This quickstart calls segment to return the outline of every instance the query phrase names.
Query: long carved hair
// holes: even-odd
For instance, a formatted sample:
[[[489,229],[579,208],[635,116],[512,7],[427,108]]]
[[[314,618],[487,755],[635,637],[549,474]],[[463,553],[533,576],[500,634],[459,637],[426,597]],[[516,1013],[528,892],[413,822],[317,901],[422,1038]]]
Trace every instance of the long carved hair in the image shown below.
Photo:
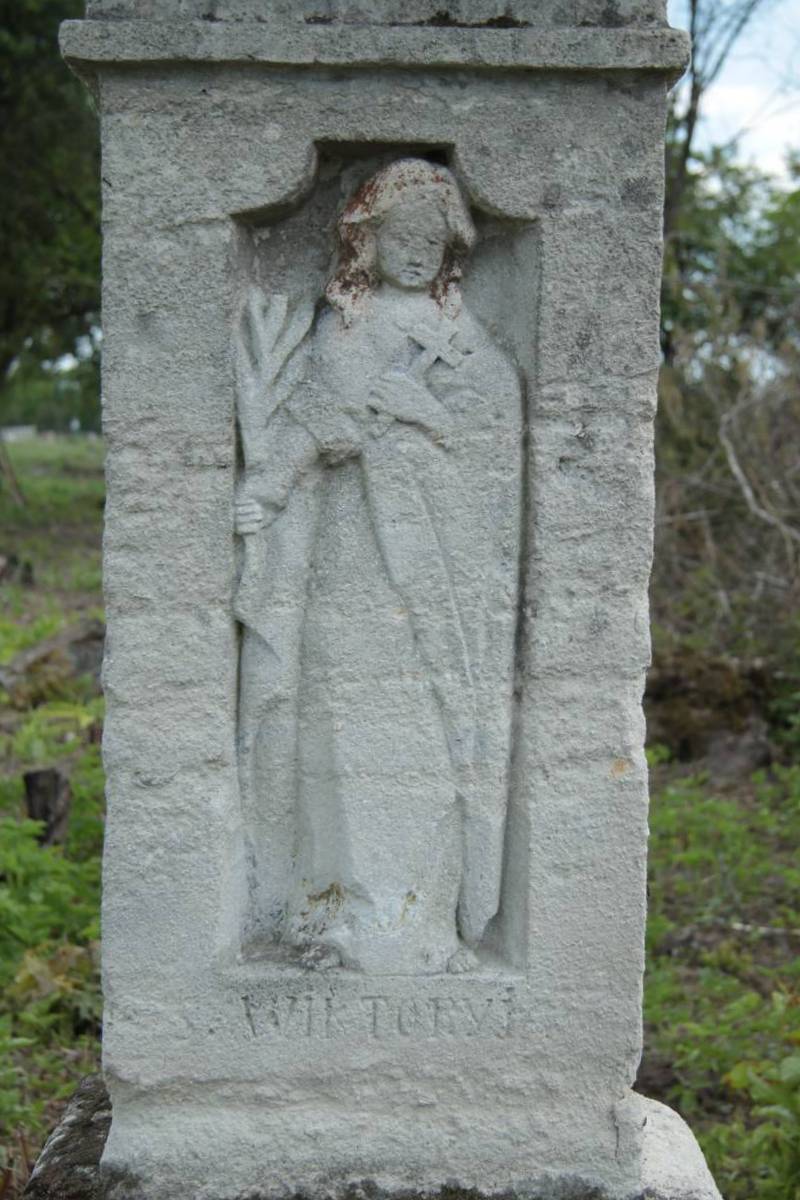
[[[441,268],[431,287],[431,293],[446,310],[458,307],[458,285],[466,258],[475,241],[476,233],[469,211],[454,176],[447,168],[421,159],[406,158],[398,160],[379,171],[360,187],[347,204],[338,222],[339,258],[337,268],[326,289],[326,296],[330,304],[340,311],[345,323],[349,324],[378,282],[377,269],[376,230],[395,206],[409,200],[428,201],[442,212],[447,230],[447,239]]]

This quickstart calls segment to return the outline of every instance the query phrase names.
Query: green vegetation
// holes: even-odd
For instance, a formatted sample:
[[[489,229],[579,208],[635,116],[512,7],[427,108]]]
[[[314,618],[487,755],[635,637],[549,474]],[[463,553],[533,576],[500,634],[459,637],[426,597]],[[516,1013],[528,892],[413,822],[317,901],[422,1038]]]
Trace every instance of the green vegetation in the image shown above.
[[[770,21],[770,10],[784,6],[783,0],[680,0],[673,15],[692,32],[692,65],[671,100],[667,131],[664,271],[662,291],[661,345],[663,354],[656,433],[657,493],[656,552],[652,594],[656,658],[689,661],[698,654],[763,662],[775,693],[800,692],[800,541],[797,449],[800,413],[800,154],[788,157],[786,180],[777,180],[740,161],[736,142],[699,152],[697,143],[706,97],[734,47],[742,48],[751,25]]]
[[[740,166],[730,148],[693,159],[685,186],[681,209],[667,244],[662,302],[662,366],[657,424],[657,493],[656,560],[652,595],[656,651],[663,656],[688,651],[766,660],[770,670],[800,679],[800,640],[797,615],[800,605],[800,535],[796,445],[800,426],[800,324],[797,297],[800,286],[800,159],[792,164],[793,190],[781,187],[752,168]]]
[[[650,751],[654,769],[645,1054],[640,1089],[677,1107],[697,1131],[726,1200],[798,1200],[800,1196],[800,863],[800,739],[796,705],[788,694],[774,727],[785,763],[731,786],[674,761],[662,746]],[[78,1079],[97,1065],[99,1024],[97,953],[103,782],[98,743],[102,704],[91,679],[55,672],[31,692],[19,691],[0,720],[0,1100],[0,1191],[7,1170],[7,1197],[18,1194],[41,1141]],[[3,584],[0,665],[98,610],[99,535],[102,506],[101,444],[81,437],[26,442],[8,448],[30,507],[19,510],[0,492],[0,525],[6,530],[3,554],[31,567],[32,582]],[[22,771],[57,763],[69,769],[73,804],[63,845],[40,845],[41,825],[24,818]]]
[[[791,186],[782,186],[738,162],[735,145],[698,154],[695,141],[705,98],[737,38],[769,0],[685,0],[685,22],[695,33],[693,63],[672,107],[668,129],[661,375],[657,429],[656,560],[652,592],[656,656],[648,718],[661,747],[654,749],[648,973],[645,992],[646,1050],[639,1088],[681,1110],[698,1134],[726,1200],[800,1200],[800,569],[800,474],[797,467],[800,391],[800,158],[790,164]],[[57,650],[16,684],[0,683],[0,1200],[18,1197],[42,1139],[77,1080],[97,1063],[99,1024],[97,953],[103,782],[98,743],[103,709],[94,678],[77,672]],[[0,43],[0,233],[6,253],[0,268],[0,401],[4,422],[57,430],[98,428],[99,160],[95,120],[87,94],[57,58],[58,21],[82,14],[82,0],[23,0],[4,4]],[[18,655],[42,646],[100,611],[101,442],[57,437],[7,447],[27,505],[13,504],[13,478],[0,462],[0,680]],[[23,772],[56,765],[69,774],[72,800],[65,840],[42,845],[43,825],[26,819]],[[720,757],[708,754],[718,733],[753,742],[761,725],[775,754],[770,770],[719,773]]]
[[[751,781],[727,789],[706,778],[661,765],[655,772],[651,819],[650,906],[645,1007],[647,1047],[640,1087],[677,1107],[697,1133],[726,1200],[796,1200],[800,1195],[800,862],[800,766],[794,765],[756,773]]]
[[[51,437],[21,442],[9,447],[9,454],[21,484],[26,503],[24,507],[14,506],[5,492],[1,492],[3,540],[0,553],[20,564],[17,574],[25,575],[26,563],[33,570],[33,587],[19,582],[9,589],[4,581],[4,625],[0,627],[0,664],[17,649],[10,638],[31,639],[31,621],[50,618],[51,627],[40,626],[41,633],[56,631],[59,622],[83,615],[100,604],[101,568],[100,534],[104,502],[103,449],[100,439]]]
[[[79,1078],[97,1065],[100,1010],[98,966],[100,859],[103,831],[103,778],[99,746],[102,705],[94,679],[71,675],[55,657],[37,677],[37,689],[15,688],[13,694],[0,690],[0,1196],[18,1196],[42,1141]],[[0,492],[3,574],[0,589],[0,675],[19,652],[30,649],[89,616],[100,614],[100,534],[103,498],[102,443],[81,437],[24,442],[8,448],[28,506],[16,507],[6,492]],[[72,798],[67,835],[62,845],[41,845],[42,823],[25,819],[23,771],[56,765],[69,774]]]
[[[100,181],[99,149],[96,118],[86,89],[65,69],[58,52],[57,32],[61,19],[83,16],[83,0],[8,0],[2,6],[0,29],[0,200],[0,238],[4,251],[0,272],[0,396],[4,424],[40,422],[45,428],[66,429],[75,417],[85,429],[97,427],[99,408],[95,358],[99,287],[100,238],[99,231]],[[52,367],[66,353],[75,355],[83,365],[65,374]]]

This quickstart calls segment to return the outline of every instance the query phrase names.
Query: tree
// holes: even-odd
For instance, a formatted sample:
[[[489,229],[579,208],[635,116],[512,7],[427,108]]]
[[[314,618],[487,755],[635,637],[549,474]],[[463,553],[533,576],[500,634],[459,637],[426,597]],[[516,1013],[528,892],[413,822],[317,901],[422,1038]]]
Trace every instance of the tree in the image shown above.
[[[661,645],[765,659],[800,681],[800,647],[796,617],[800,602],[800,469],[796,449],[800,441],[800,187],[789,188],[737,163],[731,148],[692,158],[677,224],[686,254],[682,272],[668,254],[663,306],[663,336],[669,347],[661,373],[657,427],[657,533],[653,601]],[[794,183],[800,183],[800,170],[794,167]]]
[[[693,154],[703,99],[708,89],[718,78],[731,52],[758,10],[776,0],[686,0],[686,13],[692,44],[692,58],[684,80],[673,96],[669,116],[666,169],[667,182],[664,227],[667,240],[671,237],[681,210]]]
[[[692,69],[673,99],[667,138],[664,279],[662,294],[662,367],[657,426],[657,533],[653,595],[657,651],[688,649],[685,671],[700,651],[763,658],[800,679],[800,651],[795,614],[800,603],[800,475],[796,455],[800,425],[800,161],[789,165],[794,188],[779,184],[737,160],[735,143],[700,153],[696,142],[704,99],[740,36],[757,14],[782,0],[685,0],[694,46]]]
[[[4,250],[0,273],[0,390],[6,385],[9,369],[26,349],[33,359],[54,359],[72,348],[97,320],[99,308],[99,156],[96,120],[86,90],[69,72],[59,57],[57,35],[61,20],[82,15],[81,0],[0,0],[0,158],[4,164],[0,180],[0,236]]]
[[[673,354],[672,321],[674,302],[679,299],[684,278],[693,261],[693,245],[684,228],[685,216],[693,208],[691,192],[696,156],[696,141],[705,95],[720,75],[733,49],[759,10],[764,10],[782,0],[684,0],[685,18],[692,41],[692,58],[686,74],[672,96],[668,115],[665,162],[665,197],[664,226],[665,248],[663,306],[667,318],[662,325],[662,349],[667,363],[671,363]]]

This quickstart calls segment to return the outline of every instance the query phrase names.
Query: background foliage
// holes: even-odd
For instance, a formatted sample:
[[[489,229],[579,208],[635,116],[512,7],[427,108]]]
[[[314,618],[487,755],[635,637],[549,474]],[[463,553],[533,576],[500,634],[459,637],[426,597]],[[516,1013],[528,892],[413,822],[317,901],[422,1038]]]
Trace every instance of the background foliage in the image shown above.
[[[0,490],[0,891],[0,1198],[6,1200],[19,1194],[42,1140],[79,1077],[97,1067],[100,1011],[98,960],[100,864],[103,830],[103,774],[100,756],[102,705],[96,678],[78,671],[60,647],[70,630],[100,616],[100,539],[104,492],[101,439],[80,436],[29,440],[7,447],[27,503],[18,506],[8,489]],[[66,836],[55,844],[42,845],[43,824],[27,818],[23,782],[24,771],[55,766],[69,777],[72,799]],[[33,656],[23,672],[13,671],[21,655]]]
[[[99,413],[94,330],[99,322],[99,143],[96,117],[86,89],[66,70],[58,52],[57,30],[61,19],[82,16],[82,0],[0,0],[0,237],[4,252],[0,273],[0,397],[4,423],[40,422],[49,428],[66,428],[71,417],[81,418],[84,427],[96,427]],[[52,372],[52,365],[66,353],[80,355],[85,368],[65,379]]]
[[[668,131],[660,407],[657,425],[657,531],[652,595],[655,655],[647,696],[653,787],[645,1054],[638,1087],[678,1108],[697,1132],[727,1200],[800,1200],[800,607],[800,437],[800,155],[780,183],[739,162],[734,145],[698,151],[697,134],[706,92],[757,10],[777,0],[685,0],[696,43],[694,66],[673,101]],[[0,1200],[19,1195],[40,1142],[77,1078],[96,1064],[100,1009],[97,952],[103,780],[98,745],[103,710],[95,681],[51,654],[19,679],[12,666],[100,612],[100,542],[103,500],[102,443],[85,436],[60,436],[0,448],[0,907]],[[89,98],[57,58],[56,31],[60,19],[80,14],[81,0],[0,0],[0,229],[7,252],[0,266],[0,424],[33,423],[46,430],[99,428],[98,163],[96,123]],[[65,839],[42,845],[43,827],[26,816],[23,772],[54,764],[71,778],[72,805]]]

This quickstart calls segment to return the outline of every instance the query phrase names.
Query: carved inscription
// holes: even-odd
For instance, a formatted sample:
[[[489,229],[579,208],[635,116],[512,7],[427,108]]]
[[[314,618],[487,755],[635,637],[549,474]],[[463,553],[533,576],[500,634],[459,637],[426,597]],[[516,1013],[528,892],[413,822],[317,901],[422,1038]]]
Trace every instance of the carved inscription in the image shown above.
[[[288,1040],[370,1037],[377,1040],[416,1039],[506,1038],[511,1035],[513,1024],[513,989],[507,989],[496,994],[461,997],[428,995],[390,996],[376,992],[345,999],[308,993],[272,995],[245,994],[241,997],[245,1019],[254,1037]]]

